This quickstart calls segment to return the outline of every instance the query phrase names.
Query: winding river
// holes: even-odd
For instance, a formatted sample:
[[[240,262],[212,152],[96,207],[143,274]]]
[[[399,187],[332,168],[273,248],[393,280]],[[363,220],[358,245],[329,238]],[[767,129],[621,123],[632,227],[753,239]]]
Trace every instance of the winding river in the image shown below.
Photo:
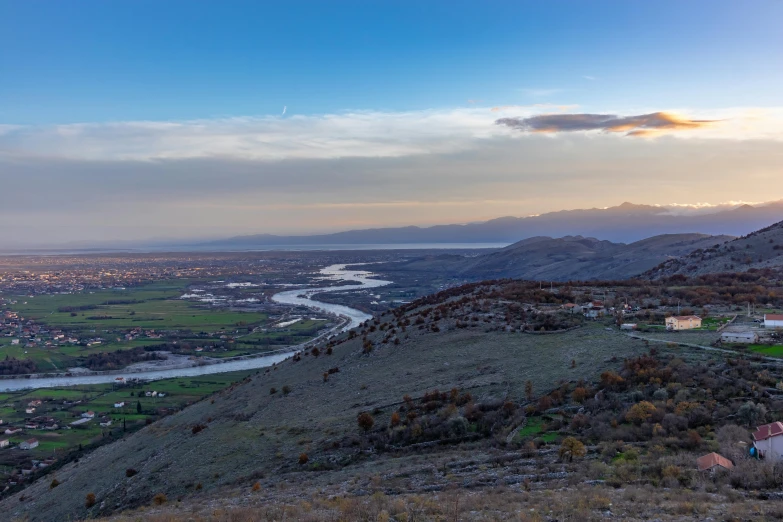
[[[371,278],[372,273],[364,271],[350,270],[343,264],[337,264],[326,267],[320,271],[324,279],[335,281],[345,281],[356,282],[352,285],[332,286],[308,289],[291,290],[278,293],[273,296],[273,301],[283,304],[296,305],[301,305],[346,318],[348,322],[340,329],[343,331],[357,326],[373,316],[343,305],[325,303],[312,299],[313,295],[321,293],[373,288],[387,285],[392,282]]]
[[[370,278],[373,274],[364,271],[348,270],[344,264],[327,266],[319,272],[323,279],[334,281],[350,281],[355,284],[284,291],[276,294],[272,298],[274,302],[291,305],[301,305],[344,318],[345,322],[341,324],[329,333],[334,333],[352,328],[372,317],[368,314],[346,306],[321,302],[311,298],[313,294],[380,287],[392,282]],[[124,377],[145,380],[158,380],[178,377],[197,376],[267,367],[287,359],[299,346],[285,352],[207,365],[135,372],[130,372]],[[0,391],[14,391],[26,389],[48,388],[92,384],[113,383],[121,373],[113,372],[107,374],[22,378],[0,380]]]

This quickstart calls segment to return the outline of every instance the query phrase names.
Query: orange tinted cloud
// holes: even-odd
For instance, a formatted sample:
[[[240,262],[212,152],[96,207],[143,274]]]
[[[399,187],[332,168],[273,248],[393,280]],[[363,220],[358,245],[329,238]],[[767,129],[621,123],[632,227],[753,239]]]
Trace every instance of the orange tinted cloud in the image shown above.
[[[623,133],[627,136],[641,137],[661,134],[673,131],[698,129],[712,124],[719,120],[692,120],[668,112],[657,112],[648,114],[631,116],[622,116],[602,114],[553,114],[534,116],[527,118],[504,118],[497,120],[495,124],[507,126],[511,128],[533,132],[547,133],[599,130],[604,132]]]

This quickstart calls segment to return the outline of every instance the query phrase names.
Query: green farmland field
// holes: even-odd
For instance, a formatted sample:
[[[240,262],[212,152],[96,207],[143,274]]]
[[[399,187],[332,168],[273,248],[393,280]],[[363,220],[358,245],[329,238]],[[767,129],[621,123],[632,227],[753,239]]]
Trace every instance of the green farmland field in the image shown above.
[[[37,372],[59,372],[79,364],[79,360],[91,355],[148,346],[189,337],[194,345],[224,335],[246,334],[253,327],[266,325],[269,317],[263,313],[222,309],[179,299],[191,281],[181,280],[161,282],[136,288],[67,294],[43,295],[33,297],[19,296],[11,307],[26,321],[31,320],[50,329],[59,329],[80,340],[79,344],[53,343],[48,347],[42,342],[29,343],[25,339],[13,346],[9,337],[0,337],[0,358],[30,359],[36,362]],[[283,331],[265,334],[263,338],[250,338],[242,346],[214,353],[222,357],[256,352],[270,345],[293,344],[309,338],[318,328],[317,322],[304,321]],[[161,338],[140,337],[132,340],[125,340],[125,334],[136,329],[147,332],[154,330]],[[97,337],[102,339],[101,343],[87,346],[85,341]]]
[[[266,315],[260,313],[217,310],[178,299],[185,287],[184,282],[177,285],[146,287],[128,290],[109,290],[92,293],[61,295],[45,295],[21,299],[13,308],[24,317],[54,327],[85,332],[119,328],[126,329],[138,328],[160,330],[186,330],[210,332],[233,328],[239,324],[257,324],[267,319]],[[128,304],[106,304],[120,301]],[[91,309],[79,309],[95,306]],[[60,311],[69,309],[74,311]]]

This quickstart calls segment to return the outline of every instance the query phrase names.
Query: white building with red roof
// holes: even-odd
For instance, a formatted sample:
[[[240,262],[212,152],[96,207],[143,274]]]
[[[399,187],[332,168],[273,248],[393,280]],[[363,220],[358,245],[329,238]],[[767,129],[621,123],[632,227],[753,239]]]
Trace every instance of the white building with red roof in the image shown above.
[[[768,458],[777,460],[783,458],[783,423],[779,422],[772,423],[759,426],[753,434],[754,447],[758,450],[762,458]]]
[[[764,324],[765,328],[783,328],[783,314],[765,314],[764,319]]]

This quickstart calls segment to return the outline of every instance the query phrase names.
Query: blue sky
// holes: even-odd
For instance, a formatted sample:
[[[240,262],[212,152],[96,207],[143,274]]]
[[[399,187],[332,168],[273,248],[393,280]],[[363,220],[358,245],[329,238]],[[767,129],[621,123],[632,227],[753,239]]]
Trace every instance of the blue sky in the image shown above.
[[[30,124],[133,120],[163,120],[277,114],[287,105],[289,114],[315,114],[354,109],[399,111],[461,106],[472,100],[491,105],[521,104],[551,101],[599,108],[610,103],[618,108],[656,106],[710,107],[777,104],[783,77],[783,1],[575,2],[341,1],[219,2],[157,1],[0,2],[0,118],[3,123]]]
[[[624,201],[701,208],[740,201],[754,203],[783,199],[783,2],[778,0],[582,1],[285,1],[0,1],[0,222],[14,222],[14,227],[0,227],[0,245],[163,237],[210,237],[254,233],[308,233],[371,227],[468,222],[508,215],[522,216],[563,209],[613,206]]]

